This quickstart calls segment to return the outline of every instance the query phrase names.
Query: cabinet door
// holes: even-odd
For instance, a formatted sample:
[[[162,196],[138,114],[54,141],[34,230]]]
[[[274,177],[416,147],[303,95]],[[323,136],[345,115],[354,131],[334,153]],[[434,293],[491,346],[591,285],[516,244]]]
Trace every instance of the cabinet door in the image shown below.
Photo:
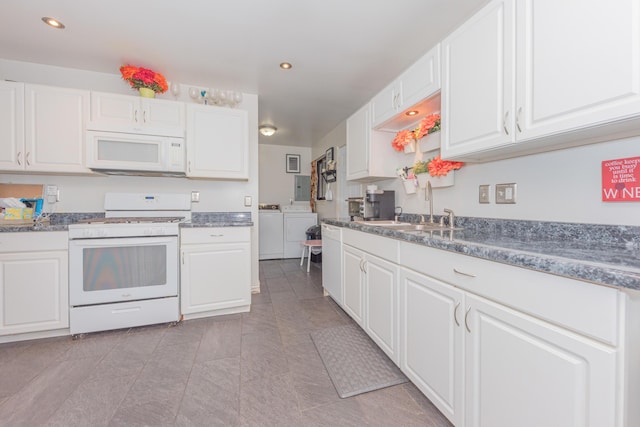
[[[364,303],[363,282],[363,266],[364,252],[347,245],[343,245],[343,275],[344,297],[344,303],[343,307],[348,314],[361,326],[363,326]]]
[[[401,103],[401,98],[400,83],[396,80],[376,95],[371,101],[372,127],[375,127],[395,116]]]
[[[405,269],[401,269],[400,280],[401,300],[400,304],[401,322],[401,369],[411,380],[454,425],[463,425],[464,367],[463,344],[464,336],[462,322],[464,314],[464,295],[462,291],[437,280]]]
[[[213,106],[187,105],[187,117],[187,176],[198,178],[248,179],[248,152],[249,148],[248,129],[248,116],[247,111]]]
[[[91,92],[91,123],[90,128],[96,130],[116,130],[127,131],[136,125],[142,126],[142,119],[140,110],[140,101],[139,97],[107,93]]]
[[[0,81],[0,142],[0,170],[24,170],[24,84],[4,81]]]
[[[464,320],[470,331],[466,333],[466,426],[519,427],[560,426],[608,426],[619,425],[616,416],[617,376],[616,365],[617,351],[613,348],[600,344],[476,296],[466,295],[468,317]]]
[[[26,154],[25,158],[26,170],[42,172],[73,173],[87,173],[91,171],[84,166],[84,151],[85,123],[89,113],[89,92],[81,90],[43,86],[33,85],[25,85],[25,92]]]
[[[517,2],[518,14],[518,31],[517,68],[518,76],[517,111],[522,132],[518,134],[518,139],[528,139],[637,115],[640,110],[640,49],[638,45],[640,38],[640,8],[636,0],[619,0],[605,5],[597,1],[576,2],[559,2],[551,0],[526,0]]]
[[[185,122],[185,103],[167,100],[149,99],[141,99],[142,107],[142,119],[144,127],[154,129],[154,134],[159,133],[163,135],[182,137],[184,136]]]
[[[416,104],[440,90],[441,79],[440,78],[440,44],[438,44],[417,61],[401,75],[399,79],[401,90],[401,96],[399,108],[403,110]]]
[[[369,140],[371,128],[370,119],[370,105],[367,104],[347,119],[346,127],[347,127],[346,133],[347,165],[347,179],[352,180],[362,178],[368,176],[369,170]]]
[[[378,346],[396,363],[398,363],[398,317],[397,308],[398,298],[397,294],[398,290],[397,280],[398,274],[398,269],[397,265],[379,258],[367,254],[364,267],[365,279],[364,291],[365,299],[365,321],[364,329]]]
[[[4,335],[44,331],[65,328],[69,328],[68,283],[68,256],[66,251],[52,251],[9,254],[0,254],[0,335]]]
[[[442,112],[442,139],[441,153],[443,158],[455,158],[460,155],[481,151],[513,143],[515,133],[513,128],[515,96],[514,82],[515,46],[515,9],[513,0],[494,0],[490,4],[461,26],[442,42]]]
[[[184,245],[182,251],[181,290],[181,314],[190,314],[247,305],[251,304],[251,271],[247,267],[250,262],[250,243],[230,243],[228,244],[193,245]]]

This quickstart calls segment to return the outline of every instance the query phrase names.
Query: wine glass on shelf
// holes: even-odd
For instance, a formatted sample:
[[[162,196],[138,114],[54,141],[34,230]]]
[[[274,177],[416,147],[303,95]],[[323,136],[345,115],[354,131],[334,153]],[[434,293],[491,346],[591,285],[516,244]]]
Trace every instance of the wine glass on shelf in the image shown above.
[[[198,89],[194,87],[191,87],[189,90],[189,95],[195,102],[199,102],[199,98],[200,94]]]
[[[172,82],[170,88],[170,90],[175,99],[177,100],[178,96],[180,95],[180,87],[179,83],[175,82]]]

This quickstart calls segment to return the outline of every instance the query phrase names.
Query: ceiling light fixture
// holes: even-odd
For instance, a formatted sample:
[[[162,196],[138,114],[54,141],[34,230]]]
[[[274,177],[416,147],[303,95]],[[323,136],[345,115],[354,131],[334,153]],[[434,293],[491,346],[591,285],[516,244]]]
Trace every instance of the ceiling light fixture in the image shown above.
[[[42,21],[48,25],[54,28],[59,29],[64,29],[65,25],[61,22],[53,18],[47,17],[41,17]]]
[[[292,68],[292,64],[288,62],[283,62],[279,65],[281,69],[287,70]]]
[[[277,130],[278,129],[274,126],[270,125],[262,125],[259,127],[259,131],[262,135],[266,136],[270,136],[274,135]]]
[[[418,114],[420,112],[417,110],[411,110],[407,112],[406,111],[405,115],[410,116],[414,116]]]

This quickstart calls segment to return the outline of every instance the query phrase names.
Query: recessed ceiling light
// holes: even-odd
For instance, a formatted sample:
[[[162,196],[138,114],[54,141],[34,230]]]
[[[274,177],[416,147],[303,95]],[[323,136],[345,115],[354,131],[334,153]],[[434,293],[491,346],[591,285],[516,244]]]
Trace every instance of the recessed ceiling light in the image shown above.
[[[46,23],[48,25],[54,28],[60,29],[64,29],[65,25],[59,21],[53,18],[47,17],[42,17],[42,21]]]
[[[259,127],[259,131],[262,135],[266,136],[270,136],[274,135],[277,130],[278,129],[274,126],[270,125],[262,125]]]
[[[279,65],[281,69],[287,70],[292,68],[292,64],[288,62],[283,62]]]
[[[411,110],[407,112],[406,111],[405,115],[410,116],[414,116],[418,114],[420,112],[417,110]]]

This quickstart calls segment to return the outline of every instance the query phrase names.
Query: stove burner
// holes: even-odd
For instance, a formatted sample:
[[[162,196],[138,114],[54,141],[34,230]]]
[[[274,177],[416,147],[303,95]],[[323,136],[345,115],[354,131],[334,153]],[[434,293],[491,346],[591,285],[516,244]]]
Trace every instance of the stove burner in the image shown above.
[[[112,217],[108,218],[94,218],[79,220],[78,223],[87,224],[122,224],[159,223],[176,223],[182,221],[185,217]]]

